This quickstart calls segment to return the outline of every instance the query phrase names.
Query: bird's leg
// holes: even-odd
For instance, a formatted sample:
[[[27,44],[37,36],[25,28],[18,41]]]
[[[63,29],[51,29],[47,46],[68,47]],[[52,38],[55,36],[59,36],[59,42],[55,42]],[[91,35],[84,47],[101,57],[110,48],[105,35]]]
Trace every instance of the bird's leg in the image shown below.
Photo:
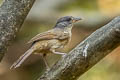
[[[42,57],[46,66],[47,70],[51,69],[50,68],[48,63],[46,59],[46,54],[41,54]]]
[[[66,54],[67,53],[57,52],[56,53],[55,49],[51,49],[51,52],[55,54],[59,54],[62,55],[63,58]]]

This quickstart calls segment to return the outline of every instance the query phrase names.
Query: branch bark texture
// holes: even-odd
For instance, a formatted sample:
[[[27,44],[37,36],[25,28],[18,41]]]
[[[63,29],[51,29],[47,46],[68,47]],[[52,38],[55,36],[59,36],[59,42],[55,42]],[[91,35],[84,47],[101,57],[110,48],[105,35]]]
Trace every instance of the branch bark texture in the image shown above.
[[[16,35],[16,32],[18,32],[20,28],[24,21],[24,19],[25,19],[33,4],[35,0],[4,0],[4,1],[0,8],[0,62],[2,58],[3,58],[4,54],[6,51],[8,46],[12,40]]]
[[[118,17],[117,17],[111,21],[111,22],[99,29],[94,32],[87,38],[76,47],[70,52],[69,53],[69,54],[62,58],[49,70],[44,73],[38,80],[75,80],[81,75],[88,70],[93,66],[99,61],[103,58],[114,49],[120,45],[120,16]]]

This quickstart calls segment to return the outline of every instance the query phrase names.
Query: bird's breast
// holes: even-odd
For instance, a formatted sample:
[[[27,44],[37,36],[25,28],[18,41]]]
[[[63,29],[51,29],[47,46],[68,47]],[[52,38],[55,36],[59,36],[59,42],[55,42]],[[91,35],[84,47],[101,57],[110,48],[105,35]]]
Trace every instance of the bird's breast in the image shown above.
[[[53,39],[55,40],[51,40],[49,44],[50,47],[55,49],[59,48],[63,48],[68,42],[68,39],[63,40]]]

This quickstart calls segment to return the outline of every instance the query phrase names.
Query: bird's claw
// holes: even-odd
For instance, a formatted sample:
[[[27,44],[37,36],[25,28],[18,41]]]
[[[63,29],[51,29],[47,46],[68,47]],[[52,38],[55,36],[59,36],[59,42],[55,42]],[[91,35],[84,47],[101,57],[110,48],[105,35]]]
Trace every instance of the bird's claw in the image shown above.
[[[48,67],[46,67],[46,71],[49,71],[51,69]]]
[[[66,53],[61,56],[64,57],[67,55],[67,54]]]

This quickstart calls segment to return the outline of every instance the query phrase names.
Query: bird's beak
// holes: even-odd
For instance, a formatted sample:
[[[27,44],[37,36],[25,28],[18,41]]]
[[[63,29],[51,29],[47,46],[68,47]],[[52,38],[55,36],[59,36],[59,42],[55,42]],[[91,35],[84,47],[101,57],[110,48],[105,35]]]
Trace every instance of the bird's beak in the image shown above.
[[[80,21],[78,20],[82,20],[82,18],[76,17],[77,18],[73,18],[72,22],[74,23]]]

